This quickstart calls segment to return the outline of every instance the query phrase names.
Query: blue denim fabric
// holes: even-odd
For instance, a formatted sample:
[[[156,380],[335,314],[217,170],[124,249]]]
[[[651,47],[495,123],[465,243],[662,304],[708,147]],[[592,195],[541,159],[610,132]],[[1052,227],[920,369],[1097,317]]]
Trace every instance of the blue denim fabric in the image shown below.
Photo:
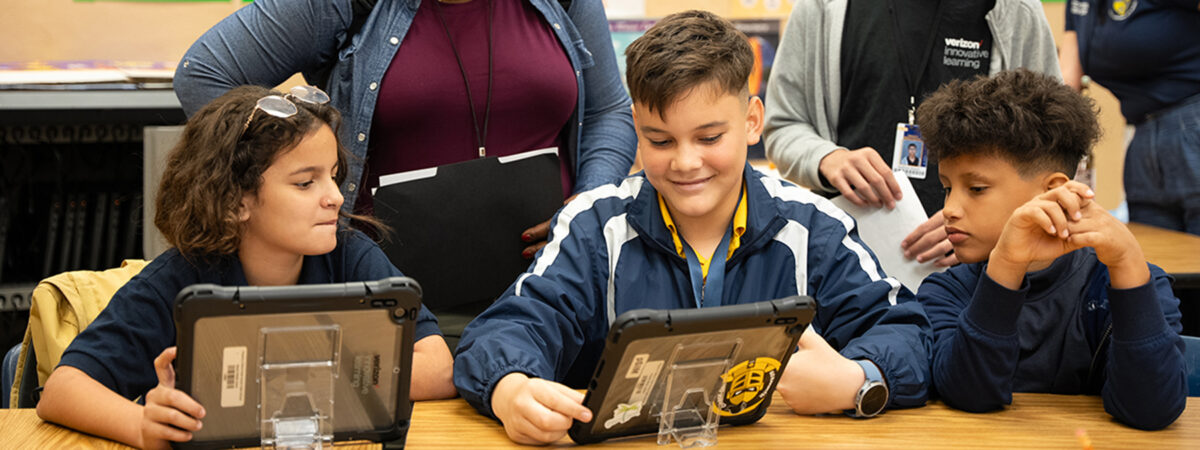
[[[1124,185],[1131,221],[1200,235],[1200,95],[1196,95],[1164,110],[1147,115],[1147,119],[1136,127],[1135,133],[1126,153],[1124,169]]]
[[[221,21],[197,40],[180,61],[174,80],[177,96],[189,116],[205,104],[235,86],[249,84],[276,86],[299,71],[308,79],[318,70],[333,63],[328,90],[334,106],[345,115],[338,136],[354,155],[342,190],[347,211],[354,206],[369,143],[378,85],[410,27],[421,0],[380,0],[358,35],[349,38],[345,33],[352,19],[350,0],[258,0]],[[573,0],[570,11],[565,13],[555,0],[529,0],[554,29],[576,71],[578,90],[577,110],[569,124],[565,151],[561,152],[575,172],[574,192],[578,192],[623,178],[632,164],[636,150],[636,136],[633,129],[629,97],[621,83],[604,9],[600,0]]]

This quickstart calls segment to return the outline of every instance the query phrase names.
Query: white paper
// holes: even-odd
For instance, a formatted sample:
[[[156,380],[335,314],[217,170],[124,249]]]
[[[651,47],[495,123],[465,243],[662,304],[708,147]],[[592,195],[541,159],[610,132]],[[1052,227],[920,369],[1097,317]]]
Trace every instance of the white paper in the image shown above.
[[[857,221],[859,236],[870,248],[879,260],[886,274],[898,280],[906,287],[915,293],[923,279],[932,273],[944,270],[934,265],[934,259],[923,264],[905,257],[901,245],[902,240],[919,225],[927,220],[923,207],[907,176],[900,174],[894,175],[902,190],[902,199],[896,203],[895,209],[867,207],[860,207],[852,203],[843,196],[839,196],[831,200],[834,204],[848,213]]]
[[[646,15],[645,0],[604,0],[604,7],[606,16],[610,19],[619,18],[642,18]]]

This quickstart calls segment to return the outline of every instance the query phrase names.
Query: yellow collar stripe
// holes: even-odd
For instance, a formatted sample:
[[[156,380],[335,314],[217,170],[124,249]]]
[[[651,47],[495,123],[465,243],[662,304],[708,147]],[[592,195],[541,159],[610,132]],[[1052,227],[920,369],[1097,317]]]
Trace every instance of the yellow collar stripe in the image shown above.
[[[727,260],[740,245],[740,238],[746,232],[748,209],[745,191],[745,184],[743,183],[740,199],[733,218],[733,231],[726,256]],[[671,233],[676,252],[682,258],[686,258],[682,240],[672,219],[669,211],[661,194],[657,194],[657,199],[665,226]],[[707,272],[711,257],[697,254],[697,258],[701,264],[703,276],[707,277]]]

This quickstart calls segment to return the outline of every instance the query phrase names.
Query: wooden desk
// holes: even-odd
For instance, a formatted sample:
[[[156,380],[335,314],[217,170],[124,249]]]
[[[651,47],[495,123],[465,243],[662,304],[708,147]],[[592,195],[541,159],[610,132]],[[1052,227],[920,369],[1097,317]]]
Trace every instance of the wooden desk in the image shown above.
[[[1200,236],[1160,228],[1148,225],[1133,223],[1128,223],[1128,227],[1140,244],[1148,261],[1162,268],[1176,278],[1175,285],[1177,290],[1181,288],[1192,289],[1200,288]]]
[[[890,411],[875,419],[859,420],[839,415],[816,417],[794,415],[777,396],[768,414],[759,422],[750,426],[722,428],[717,435],[720,446],[730,448],[786,448],[820,446],[845,446],[883,448],[933,448],[1032,447],[1079,448],[1075,430],[1085,429],[1096,448],[1194,448],[1200,440],[1200,398],[1189,398],[1187,411],[1171,426],[1155,433],[1139,431],[1114,422],[1103,410],[1100,398],[1095,396],[1063,396],[1044,394],[1015,394],[1013,406],[1004,411],[982,414],[972,414],[953,410],[937,402],[922,408]],[[498,423],[479,415],[461,399],[417,403],[407,440],[408,448],[497,448],[514,447]],[[4,448],[65,448],[69,447],[128,448],[115,443],[75,432],[40,421],[32,409],[0,410],[0,442]],[[604,448],[656,448],[654,435],[604,443]],[[572,445],[568,437],[555,446]]]

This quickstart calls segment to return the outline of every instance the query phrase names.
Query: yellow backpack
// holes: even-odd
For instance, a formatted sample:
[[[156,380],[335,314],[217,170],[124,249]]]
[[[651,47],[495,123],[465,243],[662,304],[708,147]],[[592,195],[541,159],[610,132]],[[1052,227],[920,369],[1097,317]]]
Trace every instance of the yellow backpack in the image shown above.
[[[101,271],[74,271],[61,273],[42,280],[35,288],[31,300],[29,323],[24,336],[10,396],[12,407],[34,407],[29,400],[21,401],[22,384],[26,385],[26,393],[31,391],[32,387],[43,386],[50,374],[58,364],[64,351],[78,334],[93,322],[110,301],[115,292],[146,266],[149,261],[139,260],[124,260],[120,267]],[[35,351],[37,385],[32,384],[34,379],[22,379],[34,373],[31,367],[26,367],[30,360],[29,351]]]

